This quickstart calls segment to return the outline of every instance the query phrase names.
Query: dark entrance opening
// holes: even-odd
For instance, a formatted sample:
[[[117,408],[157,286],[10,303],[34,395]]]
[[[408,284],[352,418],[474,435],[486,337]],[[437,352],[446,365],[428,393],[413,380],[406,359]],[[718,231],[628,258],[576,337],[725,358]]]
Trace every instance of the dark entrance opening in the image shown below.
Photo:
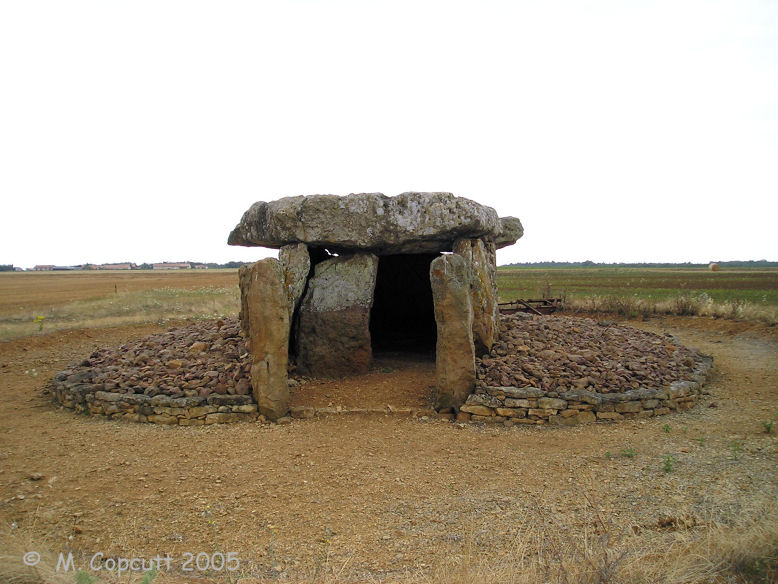
[[[376,352],[385,352],[390,351],[434,353],[435,349],[437,329],[434,314],[434,309],[430,278],[430,263],[440,254],[407,254],[383,256],[379,257],[376,285],[370,319],[370,328],[372,348]]]

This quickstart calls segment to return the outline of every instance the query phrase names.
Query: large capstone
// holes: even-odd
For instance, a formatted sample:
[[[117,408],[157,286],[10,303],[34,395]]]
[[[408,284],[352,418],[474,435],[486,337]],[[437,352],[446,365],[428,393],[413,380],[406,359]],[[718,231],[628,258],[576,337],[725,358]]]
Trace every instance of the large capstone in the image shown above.
[[[298,349],[297,362],[298,368],[303,374],[325,377],[341,377],[346,375],[363,373],[368,370],[372,357],[371,339],[369,327],[369,320],[377,274],[378,259],[374,254],[357,253],[348,257],[334,257],[317,264],[300,307],[298,331]]]
[[[482,238],[494,242],[498,248],[513,244],[523,233],[520,222],[514,218],[500,219],[494,209],[465,198],[442,192],[407,192],[392,198],[380,193],[362,193],[345,196],[323,195],[288,197],[269,202],[256,202],[245,214],[228,239],[228,244],[276,248],[295,243],[304,243],[310,246],[325,248],[334,253],[366,251],[379,255],[451,251],[455,239],[462,238]]]

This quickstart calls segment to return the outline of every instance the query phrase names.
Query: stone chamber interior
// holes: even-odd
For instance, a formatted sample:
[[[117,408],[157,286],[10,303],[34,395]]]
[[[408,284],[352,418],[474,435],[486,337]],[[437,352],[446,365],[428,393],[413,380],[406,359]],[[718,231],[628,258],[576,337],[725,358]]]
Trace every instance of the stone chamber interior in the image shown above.
[[[434,355],[436,342],[437,330],[434,314],[434,308],[430,277],[430,263],[440,254],[405,254],[383,256],[379,257],[377,277],[373,304],[370,316],[370,330],[373,353],[391,352],[428,353]]]
[[[407,254],[379,256],[378,266],[374,296],[369,323],[372,351],[376,354],[401,353],[434,358],[437,338],[437,327],[434,314],[434,306],[429,272],[431,263],[439,254],[429,253],[425,254]],[[315,265],[337,255],[326,249],[311,247],[309,251],[311,262],[310,276],[314,271]],[[290,358],[295,359],[297,355],[299,310],[293,314],[289,346]]]

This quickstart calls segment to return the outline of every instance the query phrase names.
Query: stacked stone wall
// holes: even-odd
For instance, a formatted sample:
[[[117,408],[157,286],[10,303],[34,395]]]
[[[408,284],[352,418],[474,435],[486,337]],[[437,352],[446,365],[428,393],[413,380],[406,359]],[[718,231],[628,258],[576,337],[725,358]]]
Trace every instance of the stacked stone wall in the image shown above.
[[[575,390],[564,392],[546,392],[536,387],[492,387],[478,388],[467,400],[458,413],[458,420],[474,422],[543,425],[573,425],[587,422],[644,418],[667,414],[673,411],[689,409],[696,404],[702,394],[702,388],[712,367],[712,359],[706,356],[695,369],[693,380],[672,382],[667,388],[655,389],[643,388],[613,393],[601,393],[585,390]]]
[[[175,398],[164,395],[149,396],[141,394],[95,391],[91,384],[71,384],[65,379],[54,380],[54,399],[63,406],[80,413],[128,421],[187,426],[246,421],[264,421],[264,416],[258,415],[257,406],[251,396],[214,394],[206,397],[185,397]]]

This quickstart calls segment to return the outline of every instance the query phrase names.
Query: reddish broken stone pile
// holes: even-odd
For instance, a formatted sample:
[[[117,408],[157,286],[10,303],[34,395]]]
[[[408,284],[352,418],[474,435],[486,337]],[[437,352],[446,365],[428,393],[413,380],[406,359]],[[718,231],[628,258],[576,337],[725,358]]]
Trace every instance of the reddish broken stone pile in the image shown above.
[[[489,355],[477,360],[477,386],[482,388],[491,386],[512,387],[533,387],[548,391],[589,390],[604,394],[622,392],[643,387],[659,388],[681,380],[690,380],[701,357],[695,352],[681,345],[669,336],[662,336],[606,321],[559,316],[540,316],[518,313],[501,317],[500,336]]]
[[[259,419],[250,383],[251,358],[238,319],[224,318],[174,329],[114,348],[100,348],[79,364],[57,374],[50,388],[56,400],[67,408],[128,420],[187,425]],[[613,323],[559,316],[548,317],[517,314],[502,317],[500,338],[489,355],[477,360],[477,387],[466,403],[482,405],[487,393],[523,392],[534,400],[541,396],[556,398],[570,392],[588,396],[596,401],[626,399],[635,392],[656,392],[670,385],[698,379],[704,357],[682,346],[669,336],[661,336]],[[692,401],[681,388],[670,397]]]
[[[93,391],[142,394],[151,397],[163,394],[174,398],[185,397],[197,397],[206,398],[212,394],[249,395],[251,391],[249,376],[250,360],[239,322],[234,317],[213,321],[207,321],[149,336],[117,348],[101,348],[76,367],[58,374],[59,380],[65,381],[72,376],[84,377],[88,372]]]

